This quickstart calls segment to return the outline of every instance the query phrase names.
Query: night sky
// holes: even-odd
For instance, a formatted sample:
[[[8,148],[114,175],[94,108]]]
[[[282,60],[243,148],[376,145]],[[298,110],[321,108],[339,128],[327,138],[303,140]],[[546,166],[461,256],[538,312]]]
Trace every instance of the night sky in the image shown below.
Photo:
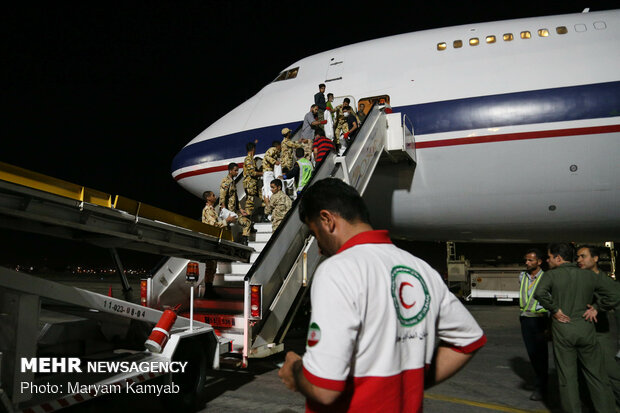
[[[256,1],[130,2],[48,2],[37,7],[17,9],[14,5],[3,8],[4,75],[1,161],[114,194],[119,194],[194,218],[199,218],[202,202],[175,183],[170,174],[171,159],[190,140],[220,117],[256,93],[284,68],[300,58],[339,46],[390,35],[452,25],[535,16],[579,12],[589,6],[592,11],[617,7],[617,2],[566,1],[562,2],[503,1],[487,6],[480,3],[459,2],[456,7],[443,2],[380,2],[381,6],[369,6],[361,2],[282,2]],[[22,255],[33,240],[0,229],[3,241],[0,265],[14,254]]]

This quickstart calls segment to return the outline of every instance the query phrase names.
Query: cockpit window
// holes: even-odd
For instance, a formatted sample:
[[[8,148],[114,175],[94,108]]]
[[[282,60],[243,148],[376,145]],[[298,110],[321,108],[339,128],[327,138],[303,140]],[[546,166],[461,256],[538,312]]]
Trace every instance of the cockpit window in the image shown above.
[[[291,79],[296,78],[299,70],[299,67],[295,67],[297,68],[290,69],[282,72],[275,78],[273,82],[274,82]]]

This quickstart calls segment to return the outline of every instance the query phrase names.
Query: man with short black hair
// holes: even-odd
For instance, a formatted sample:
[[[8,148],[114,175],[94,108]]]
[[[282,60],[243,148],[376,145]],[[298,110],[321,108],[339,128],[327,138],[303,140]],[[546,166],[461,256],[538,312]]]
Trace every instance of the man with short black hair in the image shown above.
[[[299,204],[299,215],[316,238],[321,254],[328,257],[316,270],[311,287],[312,313],[304,358],[292,352],[288,353],[279,374],[286,387],[306,395],[306,411],[363,412],[421,412],[424,387],[438,383],[456,373],[486,341],[483,332],[469,313],[454,295],[449,292],[440,275],[423,261],[393,245],[386,231],[375,231],[370,224],[368,210],[362,198],[354,188],[337,179],[327,178],[306,188]],[[436,349],[436,336],[442,341]]]
[[[594,300],[588,311],[594,319],[595,323],[596,337],[604,356],[606,370],[609,377],[617,406],[620,407],[620,368],[614,358],[616,351],[612,338],[610,326],[610,321],[620,316],[620,306],[617,306],[612,313],[601,310],[599,303],[599,297],[595,294]],[[592,245],[581,245],[577,251],[577,264],[580,268],[592,271],[602,277],[608,277],[607,273],[599,268],[598,264],[600,256],[600,248]]]
[[[591,271],[580,269],[573,262],[574,250],[571,244],[555,243],[548,246],[548,261],[550,269],[538,283],[534,296],[552,315],[553,347],[558,374],[560,399],[565,412],[574,413],[581,412],[581,404],[579,396],[577,368],[577,360],[581,361],[581,368],[584,374],[595,410],[600,413],[605,412],[614,413],[614,398],[604,364],[604,359],[597,341],[593,324],[589,322],[592,318],[585,309],[592,302],[594,293],[600,294],[600,308],[611,309],[620,303],[620,293],[612,281],[605,277],[601,277]]]
[[[259,196],[258,191],[258,179],[263,173],[257,170],[256,162],[254,158],[256,145],[255,142],[248,142],[246,145],[247,156],[244,160],[243,175],[243,186],[246,194],[245,209],[249,217],[253,215],[257,197]],[[260,198],[258,198],[259,204],[260,202]]]
[[[228,164],[228,174],[222,181],[220,187],[220,216],[226,220],[230,214],[237,216],[237,221],[243,228],[242,236],[240,242],[247,245],[249,238],[252,222],[245,216],[247,215],[246,211],[240,208],[235,184],[234,180],[238,174],[239,168],[237,164],[233,162]]]
[[[321,83],[320,85],[319,83],[319,92],[314,95],[314,102],[318,107],[318,120],[323,122],[324,118],[324,113],[326,109],[326,102],[324,93],[326,88],[325,84]]]
[[[272,233],[276,230],[292,206],[292,201],[282,190],[282,181],[279,179],[273,179],[270,184],[270,188],[272,192],[272,196],[270,198],[266,197],[264,198],[265,206],[265,213],[271,215],[272,229]]]
[[[547,392],[548,374],[548,348],[546,334],[549,324],[548,311],[533,298],[534,292],[544,273],[541,267],[543,260],[542,252],[535,248],[527,251],[524,256],[526,271],[520,273],[519,277],[520,285],[519,296],[521,333],[528,355],[536,376],[534,386],[534,390],[530,397],[531,400],[538,401],[543,399]]]
[[[264,156],[262,164],[263,176],[263,187],[262,196],[266,197],[264,196],[271,197],[270,182],[276,178],[274,171],[275,166],[280,164],[281,142],[276,140],[272,142],[272,146],[267,150]]]
[[[318,110],[319,112],[318,105],[314,104],[310,107],[310,111],[305,116],[302,124],[301,133],[301,139],[312,140],[315,133],[315,128],[319,125],[323,125],[328,122],[324,120],[317,120],[316,117],[318,117]]]
[[[333,142],[329,139],[319,134],[317,134],[314,139],[313,144],[313,150],[315,162],[318,168],[319,165],[325,158],[330,152],[335,152],[335,147]]]

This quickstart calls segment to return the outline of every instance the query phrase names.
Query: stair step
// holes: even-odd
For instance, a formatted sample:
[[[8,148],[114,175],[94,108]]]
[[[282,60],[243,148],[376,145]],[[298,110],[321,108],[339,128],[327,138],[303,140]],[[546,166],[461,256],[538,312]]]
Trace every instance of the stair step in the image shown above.
[[[252,248],[256,251],[259,252],[261,252],[266,244],[267,243],[259,242],[250,242],[249,241],[248,246]]]
[[[256,233],[271,233],[272,231],[272,224],[270,223],[255,223],[254,225],[254,229],[258,232]]]
[[[211,311],[214,311],[219,313],[224,312],[238,312],[242,313],[244,304],[242,296],[241,299],[221,298],[216,299],[200,298],[194,300],[194,313],[199,312],[203,313]]]
[[[255,242],[267,242],[271,238],[272,234],[271,232],[267,233],[258,233],[258,231],[255,235]]]
[[[224,298],[233,299],[243,299],[244,289],[242,286],[238,287],[228,286],[217,286],[217,284],[214,288],[216,292]]]
[[[230,274],[241,274],[245,275],[249,271],[253,264],[249,263],[231,263],[231,269]]]
[[[225,282],[242,282],[244,281],[245,275],[241,274],[224,274],[223,277]]]
[[[260,255],[260,252],[253,252],[250,257],[250,263],[252,263],[253,264]]]

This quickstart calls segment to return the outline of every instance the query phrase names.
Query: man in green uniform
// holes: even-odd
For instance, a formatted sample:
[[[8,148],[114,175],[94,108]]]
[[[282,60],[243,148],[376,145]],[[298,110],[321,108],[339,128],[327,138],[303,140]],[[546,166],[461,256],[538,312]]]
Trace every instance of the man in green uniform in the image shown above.
[[[258,178],[262,176],[262,172],[257,171],[256,163],[254,158],[255,154],[255,148],[256,146],[254,142],[248,142],[246,145],[247,156],[244,160],[243,177],[243,186],[246,194],[245,209],[248,215],[252,217],[256,203],[256,198],[259,196],[258,191]]]
[[[240,209],[234,179],[238,174],[239,169],[237,164],[233,162],[228,165],[228,174],[222,181],[220,187],[220,213],[222,213],[222,209],[226,209],[237,216],[237,221],[243,228],[242,237],[240,242],[247,245],[250,234],[252,222],[246,217],[247,214],[245,210]]]
[[[600,308],[612,308],[620,303],[620,294],[613,282],[590,271],[580,269],[572,263],[574,252],[572,245],[561,243],[548,245],[548,261],[550,269],[540,281],[534,294],[535,299],[552,314],[552,324],[553,344],[558,374],[560,399],[565,413],[581,413],[581,406],[578,387],[577,360],[581,361],[581,367],[586,379],[595,410],[599,413],[614,413],[614,399],[610,384],[605,370],[604,361],[596,338],[594,326],[584,312],[593,299],[595,291],[601,297]]]
[[[612,322],[614,317],[618,317],[620,310],[620,305],[613,310],[615,314],[600,310],[599,302],[599,297],[595,295],[595,299],[589,311],[595,320],[596,337],[603,354],[605,365],[617,406],[620,407],[620,366],[616,361],[614,357],[615,351],[610,328],[610,318]],[[577,265],[583,269],[592,271],[602,277],[608,277],[607,273],[598,267],[598,263],[600,255],[598,247],[591,245],[583,245],[578,248],[577,253]]]

